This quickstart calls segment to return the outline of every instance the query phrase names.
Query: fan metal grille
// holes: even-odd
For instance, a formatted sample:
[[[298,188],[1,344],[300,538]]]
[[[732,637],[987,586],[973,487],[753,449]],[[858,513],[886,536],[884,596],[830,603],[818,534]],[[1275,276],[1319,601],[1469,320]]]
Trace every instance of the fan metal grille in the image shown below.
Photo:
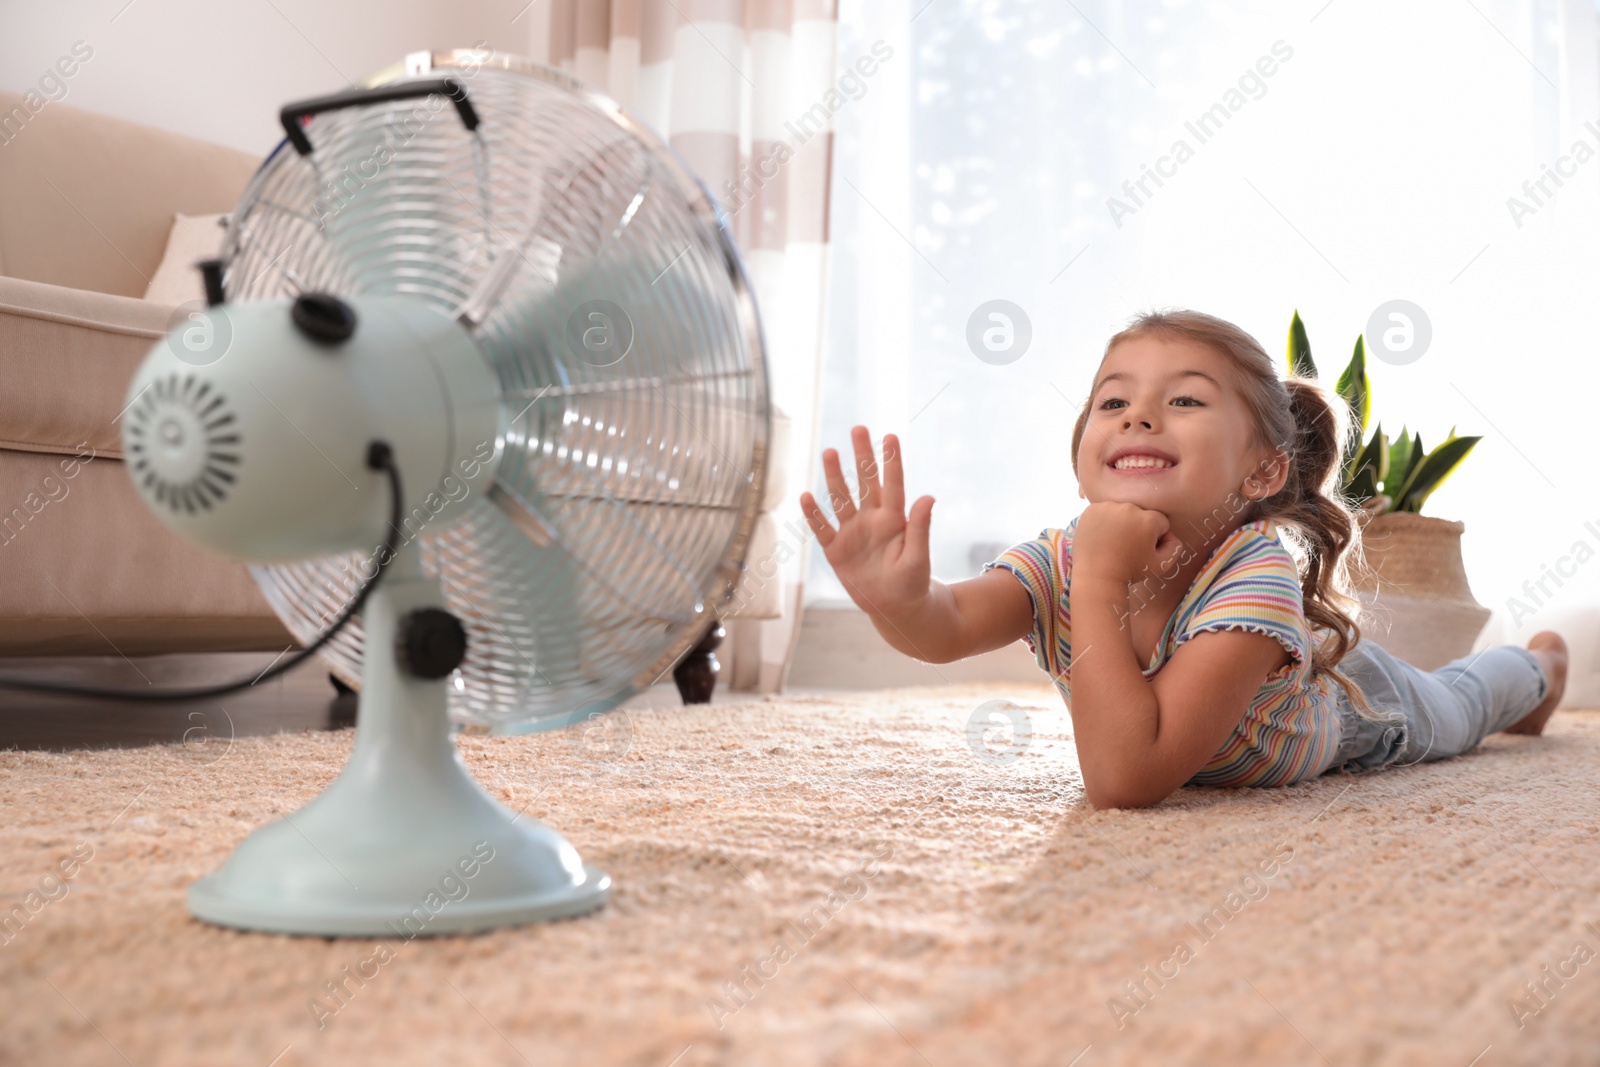
[[[448,605],[469,631],[469,652],[449,691],[452,721],[505,733],[545,728],[612,706],[660,678],[701,637],[739,578],[764,489],[770,413],[762,333],[742,263],[706,188],[648,128],[559,72],[521,59],[459,51],[434,54],[431,76],[454,75],[465,87],[482,123],[468,133],[447,101],[435,112],[418,98],[327,112],[305,125],[314,153],[302,158],[285,141],[264,161],[231,218],[223,251],[229,299],[275,298],[315,289],[341,295],[409,295],[454,316],[502,268],[511,273],[472,331],[502,387],[501,462],[494,484],[448,526],[407,519],[402,539],[419,538],[424,570],[439,577]],[[272,606],[299,641],[308,642],[342,610],[372,566],[370,554],[251,567]],[[355,620],[322,653],[344,681],[359,685],[363,630]],[[367,86],[407,80],[394,68],[368,79]]]

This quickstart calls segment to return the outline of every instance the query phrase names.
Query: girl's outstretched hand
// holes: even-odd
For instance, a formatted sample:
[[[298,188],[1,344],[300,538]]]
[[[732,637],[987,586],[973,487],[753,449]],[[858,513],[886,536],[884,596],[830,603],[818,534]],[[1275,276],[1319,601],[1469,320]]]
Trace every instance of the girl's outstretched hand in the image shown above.
[[[835,531],[810,492],[801,493],[800,504],[809,526],[816,534],[827,559],[852,599],[868,613],[893,619],[915,609],[930,593],[931,572],[929,542],[933,496],[919,497],[907,516],[899,441],[893,433],[884,436],[883,482],[880,486],[870,435],[865,425],[851,429],[861,497],[858,508],[843,477],[837,450],[824,449],[823,462],[827,485],[839,525]]]

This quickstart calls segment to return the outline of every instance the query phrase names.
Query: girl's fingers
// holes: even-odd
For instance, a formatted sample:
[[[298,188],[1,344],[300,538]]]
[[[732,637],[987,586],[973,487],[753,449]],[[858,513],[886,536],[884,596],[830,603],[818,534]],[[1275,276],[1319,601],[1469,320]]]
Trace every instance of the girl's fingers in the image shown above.
[[[906,554],[903,558],[919,564],[926,564],[930,559],[930,543],[931,513],[934,502],[932,497],[923,497],[913,504],[907,523]],[[921,507],[923,500],[929,501],[925,510]]]
[[[854,515],[856,510],[849,488],[843,478],[837,451],[833,449],[826,449],[823,454],[823,461],[825,477],[830,496],[830,501],[838,521],[842,523]]]
[[[886,434],[883,440],[883,450],[884,454],[883,467],[884,476],[882,502],[883,506],[897,515],[903,515],[905,511],[904,482],[903,469],[898,437],[892,434]]]
[[[836,535],[812,494],[806,492],[801,495],[800,502],[803,514],[809,526],[816,535],[819,543],[826,549]]]
[[[863,509],[879,505],[881,497],[876,458],[874,454],[869,431],[863,426],[857,426],[852,431],[858,476],[861,493],[861,505]]]

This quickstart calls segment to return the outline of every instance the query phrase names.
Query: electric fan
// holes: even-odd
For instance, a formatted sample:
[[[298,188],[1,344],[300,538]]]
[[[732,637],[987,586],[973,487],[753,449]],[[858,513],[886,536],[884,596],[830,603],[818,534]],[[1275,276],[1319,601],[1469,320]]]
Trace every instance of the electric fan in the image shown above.
[[[763,493],[770,422],[764,347],[755,302],[724,216],[696,177],[652,131],[570,77],[520,58],[461,50],[414,54],[353,90],[284,107],[285,139],[263,163],[230,218],[219,258],[204,264],[210,309],[157,343],[129,386],[123,433],[129,472],[146,503],[180,535],[245,562],[286,626],[360,692],[355,747],[343,773],[304,808],[255,830],[217,871],[190,887],[189,910],[214,924],[324,936],[452,932],[578,914],[603,904],[612,883],[553,829],[492,799],[466,772],[449,731],[524,732],[575,724],[607,711],[661,677],[700,639],[739,580]],[[329,635],[378,575],[358,618]]]

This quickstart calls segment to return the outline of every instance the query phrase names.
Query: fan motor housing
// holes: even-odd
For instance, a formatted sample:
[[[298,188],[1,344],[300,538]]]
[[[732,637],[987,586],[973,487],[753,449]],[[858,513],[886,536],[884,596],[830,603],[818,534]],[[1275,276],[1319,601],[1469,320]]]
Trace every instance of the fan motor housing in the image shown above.
[[[487,491],[504,444],[498,427],[499,389],[494,372],[468,333],[456,320],[415,299],[399,296],[345,297],[355,328],[334,346],[296,325],[295,300],[266,300],[217,305],[195,313],[217,318],[212,336],[227,338],[225,351],[198,363],[184,346],[185,321],[154,345],[129,385],[122,427],[126,466],[140,495],[162,520],[184,537],[230,558],[253,562],[278,562],[373,547],[387,532],[391,506],[384,476],[363,461],[369,441],[383,440],[393,448],[404,492],[402,537],[416,534],[422,525],[447,523],[473,495]]]

